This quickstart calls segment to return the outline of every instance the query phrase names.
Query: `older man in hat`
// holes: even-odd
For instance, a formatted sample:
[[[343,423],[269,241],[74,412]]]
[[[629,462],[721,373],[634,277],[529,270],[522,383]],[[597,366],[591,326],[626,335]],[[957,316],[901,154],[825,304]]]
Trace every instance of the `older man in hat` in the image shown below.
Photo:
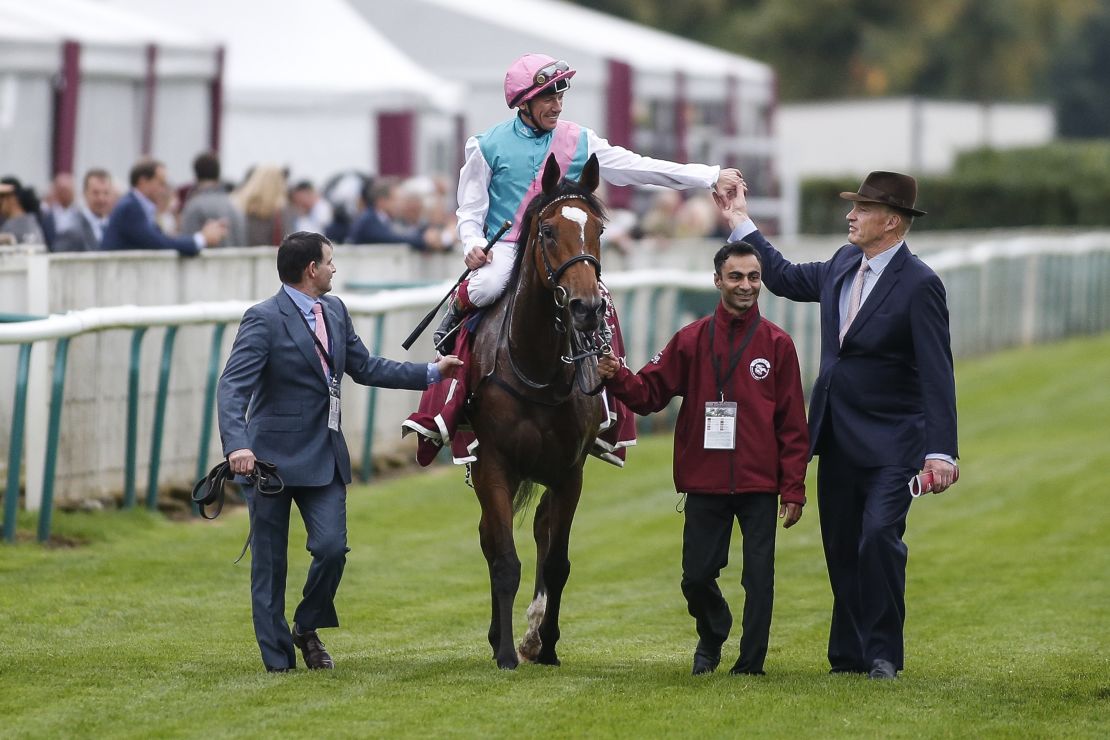
[[[909,175],[879,171],[870,173],[856,193],[840,193],[854,204],[847,216],[849,241],[827,261],[793,265],[766,240],[747,214],[744,181],[731,198],[714,196],[734,227],[730,239],[750,242],[761,253],[764,283],[774,294],[798,301],[821,303],[821,364],[810,402],[810,454],[819,456],[818,503],[824,549],[834,599],[828,654],[833,673],[864,673],[875,679],[893,679],[902,668],[907,548],[902,540],[912,499],[923,488],[940,494],[958,478],[955,388],[945,288],[935,272],[910,252],[904,238],[915,217],[926,215],[916,207],[917,183]]]

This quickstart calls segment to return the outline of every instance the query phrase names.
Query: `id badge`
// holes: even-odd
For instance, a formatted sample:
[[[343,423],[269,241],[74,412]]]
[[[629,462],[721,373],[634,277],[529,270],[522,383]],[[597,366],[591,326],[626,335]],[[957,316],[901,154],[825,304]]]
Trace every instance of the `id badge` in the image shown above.
[[[339,384],[334,378],[329,384],[329,407],[328,426],[330,430],[339,431],[340,427],[340,422],[341,408]]]
[[[705,418],[704,449],[718,449],[731,450],[735,449],[737,411],[737,402],[706,402]]]

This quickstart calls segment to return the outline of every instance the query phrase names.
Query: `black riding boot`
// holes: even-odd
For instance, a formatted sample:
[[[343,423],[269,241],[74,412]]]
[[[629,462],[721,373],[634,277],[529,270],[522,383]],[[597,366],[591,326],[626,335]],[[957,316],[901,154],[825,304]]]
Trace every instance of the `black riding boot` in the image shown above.
[[[451,300],[447,311],[439,326],[433,333],[433,342],[435,349],[443,355],[452,354],[457,334],[456,330],[464,317],[465,313],[458,305],[457,300]]]

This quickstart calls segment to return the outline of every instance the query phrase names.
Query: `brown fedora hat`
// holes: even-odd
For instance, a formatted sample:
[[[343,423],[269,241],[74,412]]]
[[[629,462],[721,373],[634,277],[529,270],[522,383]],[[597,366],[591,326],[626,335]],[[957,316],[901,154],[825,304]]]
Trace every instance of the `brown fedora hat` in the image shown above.
[[[856,193],[846,192],[840,193],[840,197],[850,201],[879,203],[916,216],[924,216],[926,212],[915,208],[917,185],[915,178],[905,174],[883,171],[873,171],[865,179]]]

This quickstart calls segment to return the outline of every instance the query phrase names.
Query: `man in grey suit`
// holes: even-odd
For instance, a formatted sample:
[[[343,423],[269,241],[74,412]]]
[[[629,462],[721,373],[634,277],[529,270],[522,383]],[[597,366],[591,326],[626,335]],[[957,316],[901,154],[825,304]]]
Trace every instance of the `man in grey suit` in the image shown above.
[[[214,246],[247,246],[246,224],[245,217],[234,204],[219,178],[221,173],[219,159],[213,152],[203,152],[192,161],[196,182],[185,203],[181,216],[181,232],[186,233],[193,233],[201,230],[206,222],[217,219],[227,224],[227,235]]]
[[[58,232],[51,248],[51,252],[94,251],[99,250],[104,228],[114,204],[114,196],[111,176],[106,169],[92,168],[86,172],[83,183],[83,203],[78,209],[76,217],[69,228]]]
[[[277,265],[282,286],[275,295],[246,311],[218,387],[218,412],[223,449],[234,474],[251,474],[258,459],[275,464],[286,488],[279,495],[264,495],[249,485],[245,488],[253,529],[251,582],[253,623],[265,668],[274,672],[291,670],[296,667],[295,648],[299,648],[309,669],[331,669],[335,665],[317,635],[316,629],[339,626],[333,600],[344,569],[346,551],[346,486],[352,480],[350,459],[340,422],[340,380],[345,372],[360,384],[391,388],[422,389],[457,370],[462,363],[453,355],[422,365],[372,357],[356,333],[344,302],[328,295],[335,270],[332,243],[320,234],[302,231],[288,235],[278,248]],[[305,523],[312,561],[291,631],[284,615],[290,502],[296,502]]]

